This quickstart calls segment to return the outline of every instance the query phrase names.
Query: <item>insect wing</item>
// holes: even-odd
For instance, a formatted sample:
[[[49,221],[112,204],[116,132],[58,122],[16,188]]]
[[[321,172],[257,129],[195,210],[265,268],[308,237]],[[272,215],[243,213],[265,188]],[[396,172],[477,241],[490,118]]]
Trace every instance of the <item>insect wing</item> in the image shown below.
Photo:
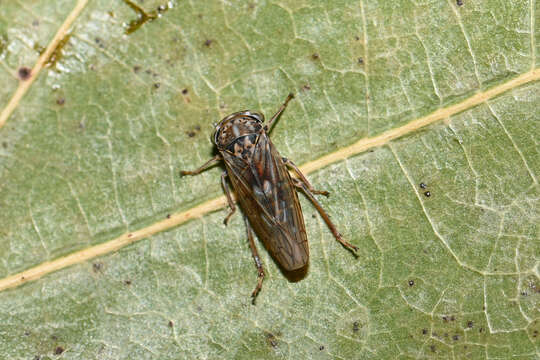
[[[263,242],[267,248],[284,269],[290,271],[302,268],[308,263],[309,251],[303,218],[296,190],[283,160],[265,132],[260,132],[252,157],[247,160],[241,159],[226,151],[222,153],[228,173],[240,203],[257,235]]]

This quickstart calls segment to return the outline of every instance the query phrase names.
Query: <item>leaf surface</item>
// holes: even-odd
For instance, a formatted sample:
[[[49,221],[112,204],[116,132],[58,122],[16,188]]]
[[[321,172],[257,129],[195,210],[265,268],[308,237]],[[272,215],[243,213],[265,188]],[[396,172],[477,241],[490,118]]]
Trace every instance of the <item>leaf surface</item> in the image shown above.
[[[441,1],[423,2],[389,1],[171,2],[147,2],[68,1],[1,2],[0,15],[0,119],[6,119],[0,130],[0,284],[36,268],[36,281],[20,278],[0,292],[0,358],[133,359],[223,358],[260,359],[520,358],[533,359],[540,357],[540,283],[538,268],[540,212],[538,102],[538,5],[533,1]],[[245,109],[262,111],[269,119],[290,91],[297,95],[272,131],[272,140],[283,155],[307,168],[314,187],[331,191],[331,197],[319,199],[347,240],[360,248],[358,260],[337,244],[309,201],[301,197],[310,245],[311,260],[308,276],[300,282],[289,283],[259,243],[267,275],[256,306],[251,306],[249,296],[256,283],[256,270],[247,245],[244,224],[238,213],[225,228],[219,180],[219,166],[196,177],[179,178],[178,171],[197,167],[212,156],[211,125],[229,113]],[[136,7],[157,18],[143,23]],[[31,69],[30,79],[21,79],[21,68]],[[338,153],[348,153],[337,160],[322,161]]]

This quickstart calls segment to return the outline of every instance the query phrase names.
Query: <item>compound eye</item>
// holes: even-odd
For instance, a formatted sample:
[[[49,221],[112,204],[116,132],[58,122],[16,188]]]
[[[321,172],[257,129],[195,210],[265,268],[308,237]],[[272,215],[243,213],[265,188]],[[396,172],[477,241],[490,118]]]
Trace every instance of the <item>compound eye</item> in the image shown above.
[[[219,127],[216,127],[213,138],[213,142],[216,146],[217,145],[219,140],[218,140],[221,130]]]
[[[255,113],[250,113],[251,117],[252,117],[256,120],[261,123],[264,122],[264,115],[263,115],[259,113],[253,112]]]

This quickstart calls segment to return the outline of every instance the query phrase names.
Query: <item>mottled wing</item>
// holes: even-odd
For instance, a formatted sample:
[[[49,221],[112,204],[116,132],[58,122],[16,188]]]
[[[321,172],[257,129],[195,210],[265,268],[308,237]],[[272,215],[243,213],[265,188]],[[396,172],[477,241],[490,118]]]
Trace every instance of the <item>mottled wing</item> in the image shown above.
[[[263,242],[272,255],[285,270],[292,271],[303,267],[308,263],[309,251],[303,218],[297,194],[285,164],[265,132],[260,132],[252,156],[246,160],[227,152],[223,153],[229,177],[237,195],[237,198],[257,235]]]

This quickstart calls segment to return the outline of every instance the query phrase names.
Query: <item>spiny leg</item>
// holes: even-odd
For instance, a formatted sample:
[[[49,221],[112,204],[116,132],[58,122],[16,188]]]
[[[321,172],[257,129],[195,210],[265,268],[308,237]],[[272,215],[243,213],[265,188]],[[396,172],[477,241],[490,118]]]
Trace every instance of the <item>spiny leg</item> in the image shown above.
[[[230,211],[224,220],[224,223],[226,226],[231,216],[235,213],[236,209],[235,205],[232,199],[229,187],[228,186],[226,181],[227,173],[228,172],[224,171],[221,176],[221,180],[222,186],[226,195],[227,200],[230,208]]]
[[[325,196],[329,196],[329,192],[325,191],[315,190],[304,175],[302,173],[298,167],[290,160],[284,157],[282,159],[285,164],[286,165],[293,169],[295,172],[299,177],[302,183],[304,183],[311,193],[316,194],[324,195]]]
[[[254,241],[254,237],[253,230],[250,224],[248,219],[244,215],[244,221],[246,226],[248,239],[253,258],[258,271],[257,285],[253,291],[251,296],[252,298],[252,304],[255,305],[256,298],[262,287],[263,280],[265,275],[263,265],[261,261]]]
[[[281,106],[277,112],[271,118],[266,126],[266,131],[270,131],[271,128],[273,123],[280,115],[285,109],[287,106],[289,102],[294,96],[292,93],[289,93],[285,101]]]
[[[299,179],[293,179],[294,185],[302,190],[313,204],[320,214],[333,234],[336,240],[342,244],[342,245],[351,251],[356,257],[358,249],[357,247],[344,240],[339,232],[336,227],[330,219],[328,215],[314,196],[307,186]]]
[[[189,175],[196,175],[207,169],[212,166],[214,166],[218,161],[222,160],[221,155],[219,155],[219,154],[209,160],[201,166],[198,168],[192,171],[180,171],[180,175],[182,176]]]

